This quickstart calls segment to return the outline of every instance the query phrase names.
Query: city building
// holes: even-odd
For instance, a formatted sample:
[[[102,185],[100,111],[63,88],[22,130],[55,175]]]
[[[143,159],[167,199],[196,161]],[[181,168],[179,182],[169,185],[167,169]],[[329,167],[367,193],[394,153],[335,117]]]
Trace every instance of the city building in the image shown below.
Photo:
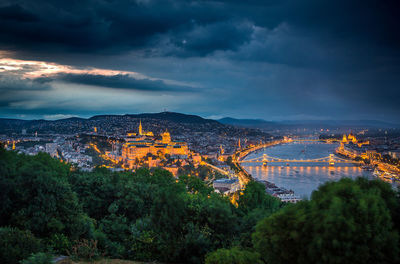
[[[237,191],[240,190],[240,184],[238,179],[236,178],[230,178],[232,179],[226,178],[221,178],[223,179],[218,179],[213,182],[213,187],[216,191],[221,193],[226,194],[232,193]]]
[[[59,157],[57,149],[58,149],[58,144],[56,143],[46,143],[45,146],[45,152],[49,154],[50,156],[55,157]]]
[[[388,154],[390,156],[394,159],[400,159],[400,150],[392,150],[394,151],[389,151]]]
[[[125,167],[131,169],[136,165],[139,160],[150,156],[154,156],[158,157],[168,155],[175,158],[187,158],[189,151],[188,147],[186,142],[176,141],[172,141],[170,133],[166,131],[161,134],[161,140],[156,140],[153,133],[144,131],[140,122],[139,126],[138,133],[128,133],[122,148],[122,159]]]
[[[362,147],[364,145],[368,145],[371,143],[368,141],[361,141],[356,138],[356,136],[351,133],[346,136],[346,134],[344,134],[341,142],[343,144],[351,144],[351,143],[358,146],[358,147]]]
[[[275,196],[280,199],[282,202],[295,203],[300,202],[302,200],[299,196],[295,195],[292,193],[282,193],[284,194],[279,194]]]

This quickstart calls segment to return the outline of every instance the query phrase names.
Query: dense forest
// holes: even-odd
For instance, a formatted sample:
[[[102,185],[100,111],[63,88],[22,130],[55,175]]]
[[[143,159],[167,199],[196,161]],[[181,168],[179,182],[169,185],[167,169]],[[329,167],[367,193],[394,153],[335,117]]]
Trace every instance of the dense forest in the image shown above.
[[[178,263],[395,263],[399,261],[400,202],[399,192],[393,190],[390,185],[379,180],[369,181],[360,177],[355,180],[345,179],[324,184],[312,194],[310,200],[288,205],[267,194],[262,184],[251,182],[238,195],[237,205],[233,205],[229,198],[216,193],[200,179],[183,175],[176,179],[168,172],[160,169],[140,169],[135,172],[121,172],[115,173],[100,167],[91,172],[82,172],[43,153],[33,156],[20,155],[10,151],[0,150],[0,263],[35,263],[38,259],[48,262],[48,256],[67,255],[74,259],[116,258],[151,262]]]

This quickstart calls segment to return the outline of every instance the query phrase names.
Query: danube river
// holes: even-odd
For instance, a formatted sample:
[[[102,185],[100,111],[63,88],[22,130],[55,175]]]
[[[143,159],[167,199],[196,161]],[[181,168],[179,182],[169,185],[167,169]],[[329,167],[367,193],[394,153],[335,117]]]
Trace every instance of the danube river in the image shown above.
[[[355,178],[361,176],[372,178],[372,172],[363,170],[358,166],[350,164],[335,164],[335,166],[330,166],[326,163],[290,163],[288,167],[286,163],[277,163],[275,162],[263,167],[261,163],[243,163],[242,166],[255,178],[268,181],[274,183],[279,187],[293,190],[296,194],[303,198],[309,198],[313,190],[317,189],[317,187],[327,181],[336,181],[343,177]],[[264,153],[271,157],[287,159],[315,159],[325,157],[334,152],[338,144],[312,143],[288,143],[274,146],[259,150],[248,155],[244,160],[262,157]]]

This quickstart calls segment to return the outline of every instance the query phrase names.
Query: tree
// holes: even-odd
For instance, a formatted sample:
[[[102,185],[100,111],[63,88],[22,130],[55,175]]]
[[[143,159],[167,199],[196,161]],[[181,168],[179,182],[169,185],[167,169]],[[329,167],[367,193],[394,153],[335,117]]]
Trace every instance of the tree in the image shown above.
[[[277,211],[280,207],[280,202],[277,198],[273,197],[266,193],[264,185],[260,183],[255,181],[250,181],[246,186],[245,190],[239,195],[238,204],[238,212],[240,216],[240,234],[239,241],[241,246],[247,248],[252,248],[251,236],[255,229],[256,224],[262,219],[268,216]]]
[[[211,253],[206,256],[205,263],[208,264],[261,264],[260,256],[257,252],[253,252],[245,250],[241,250],[235,247],[230,249],[225,249],[223,248]]]
[[[302,202],[295,205],[289,205],[282,210],[262,220],[257,224],[256,229],[252,236],[253,245],[257,252],[260,253],[262,259],[267,263],[303,263],[302,260],[307,251],[307,239],[308,239],[305,229],[306,218],[308,207],[308,202]]]
[[[207,195],[211,193],[213,190],[212,188],[207,186],[202,180],[195,176],[192,176],[182,175],[179,177],[179,181],[183,182],[186,186],[187,190],[192,193],[199,193]]]
[[[0,227],[0,257],[1,263],[6,264],[15,264],[19,263],[19,261],[28,257],[33,253],[39,252],[44,248],[39,238],[37,238],[29,231],[20,230],[16,228],[8,227]]]
[[[52,255],[47,253],[40,252],[38,253],[32,254],[30,257],[22,261],[21,260],[21,264],[52,264],[53,262],[53,257]]]
[[[28,229],[38,236],[47,237],[54,233],[64,233],[76,238],[90,232],[92,225],[92,220],[85,215],[80,206],[75,192],[72,191],[68,178],[70,167],[51,157],[47,154],[41,153],[35,156],[29,156],[21,155],[11,152],[4,153],[3,149],[0,153],[0,183],[6,183],[6,193],[7,197],[4,201],[0,201],[0,210],[3,225],[13,225],[23,229]]]
[[[393,202],[391,198],[396,195],[380,182],[373,181],[369,183],[362,180],[343,179],[337,182],[329,182],[321,186],[312,195],[311,200],[287,207],[281,211],[261,221],[257,226],[253,238],[253,242],[256,249],[267,263],[285,263],[289,262],[300,263],[396,263],[398,259],[398,233],[393,227],[392,217],[389,205]]]
[[[259,208],[266,209],[272,213],[278,209],[280,205],[280,203],[278,199],[267,194],[265,190],[265,186],[261,183],[254,181],[250,181],[246,186],[245,190],[244,190],[242,195],[240,195],[238,202],[238,209],[244,213],[247,213],[254,209]]]

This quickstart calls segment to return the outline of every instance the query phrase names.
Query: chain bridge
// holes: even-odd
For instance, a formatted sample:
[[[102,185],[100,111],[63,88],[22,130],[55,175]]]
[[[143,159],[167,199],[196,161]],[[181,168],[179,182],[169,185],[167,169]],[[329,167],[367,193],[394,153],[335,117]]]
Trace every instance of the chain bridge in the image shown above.
[[[264,156],[251,159],[243,160],[239,161],[239,163],[263,163],[263,165],[267,165],[269,163],[279,162],[280,163],[327,163],[332,166],[337,163],[348,163],[359,164],[360,162],[355,161],[351,160],[343,159],[334,155],[335,154],[331,154],[328,156],[315,159],[286,159],[274,157],[272,157],[266,154],[262,154]]]

